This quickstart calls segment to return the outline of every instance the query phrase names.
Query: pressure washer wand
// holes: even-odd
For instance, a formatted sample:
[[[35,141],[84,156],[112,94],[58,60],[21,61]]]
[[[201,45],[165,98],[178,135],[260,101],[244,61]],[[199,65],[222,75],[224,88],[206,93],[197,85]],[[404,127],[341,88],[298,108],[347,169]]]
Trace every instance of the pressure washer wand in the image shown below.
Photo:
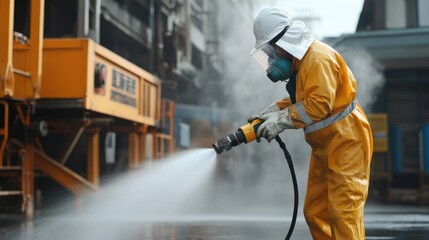
[[[251,142],[257,138],[256,135],[257,130],[263,121],[259,119],[256,119],[250,123],[248,123],[239,128],[236,132],[231,133],[215,142],[212,146],[216,152],[218,154],[222,153],[224,150],[228,151],[233,147],[240,145],[242,143],[247,143]]]

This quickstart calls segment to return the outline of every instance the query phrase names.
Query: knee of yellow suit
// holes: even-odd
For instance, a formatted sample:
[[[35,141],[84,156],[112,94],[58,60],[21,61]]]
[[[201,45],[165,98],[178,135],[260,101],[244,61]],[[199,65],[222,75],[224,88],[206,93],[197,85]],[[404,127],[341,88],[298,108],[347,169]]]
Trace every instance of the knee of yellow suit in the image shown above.
[[[348,221],[357,222],[361,220],[363,216],[363,208],[359,208],[355,209],[330,209],[330,217],[334,222],[339,221]]]
[[[307,217],[308,218],[310,219],[312,215],[310,209],[307,209],[309,208],[305,205],[304,204],[303,210],[304,216],[307,221]]]
[[[314,223],[318,221],[317,219],[319,219],[323,216],[319,216],[321,215],[321,213],[317,213],[313,210],[312,212],[312,209],[306,206],[306,204],[305,203],[303,210],[305,219],[307,223]]]

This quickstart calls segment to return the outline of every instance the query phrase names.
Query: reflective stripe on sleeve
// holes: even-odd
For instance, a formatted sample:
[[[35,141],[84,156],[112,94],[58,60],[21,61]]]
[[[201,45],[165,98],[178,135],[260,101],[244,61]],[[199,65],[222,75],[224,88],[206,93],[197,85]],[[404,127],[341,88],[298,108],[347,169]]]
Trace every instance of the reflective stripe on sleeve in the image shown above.
[[[295,106],[299,115],[304,123],[307,125],[309,125],[313,124],[313,122],[311,118],[309,116],[304,109],[303,102],[303,101],[296,103]]]
[[[315,123],[311,125],[304,128],[304,133],[306,134],[322,129],[331,125],[338,121],[342,120],[346,117],[356,108],[357,104],[357,100],[355,98],[344,110],[324,120]]]

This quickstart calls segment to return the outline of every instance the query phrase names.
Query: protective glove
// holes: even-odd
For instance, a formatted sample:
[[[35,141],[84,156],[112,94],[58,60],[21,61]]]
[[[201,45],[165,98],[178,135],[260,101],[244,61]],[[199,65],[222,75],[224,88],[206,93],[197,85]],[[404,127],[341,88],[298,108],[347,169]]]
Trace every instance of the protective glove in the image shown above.
[[[290,117],[289,108],[279,111],[269,113],[260,115],[256,117],[264,121],[258,129],[256,134],[258,138],[262,137],[266,138],[269,143],[273,139],[280,133],[286,129],[297,129],[293,124],[292,120]]]
[[[261,112],[258,114],[251,116],[248,120],[249,123],[258,118],[259,118],[258,116],[269,113],[279,111],[282,109],[277,105],[277,102],[274,102],[267,107]]]

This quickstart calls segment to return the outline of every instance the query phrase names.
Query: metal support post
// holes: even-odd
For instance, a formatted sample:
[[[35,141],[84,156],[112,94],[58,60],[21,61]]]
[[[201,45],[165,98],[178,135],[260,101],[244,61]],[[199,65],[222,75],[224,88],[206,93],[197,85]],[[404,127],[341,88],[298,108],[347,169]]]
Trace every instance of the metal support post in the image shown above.
[[[33,90],[33,97],[38,99],[41,84],[42,64],[43,42],[44,24],[43,26],[44,18],[44,0],[31,0],[31,17],[30,40],[30,68],[31,78]]]
[[[4,95],[13,96],[14,84],[13,65],[13,37],[14,15],[14,0],[0,0],[0,23],[2,23],[2,27],[0,29],[0,95]]]
[[[99,156],[99,129],[96,129],[87,134],[88,143],[87,150],[87,180],[96,186],[99,186],[100,180]]]
[[[131,168],[135,168],[138,166],[139,162],[139,139],[137,133],[133,132],[130,132],[129,135],[129,167]]]

